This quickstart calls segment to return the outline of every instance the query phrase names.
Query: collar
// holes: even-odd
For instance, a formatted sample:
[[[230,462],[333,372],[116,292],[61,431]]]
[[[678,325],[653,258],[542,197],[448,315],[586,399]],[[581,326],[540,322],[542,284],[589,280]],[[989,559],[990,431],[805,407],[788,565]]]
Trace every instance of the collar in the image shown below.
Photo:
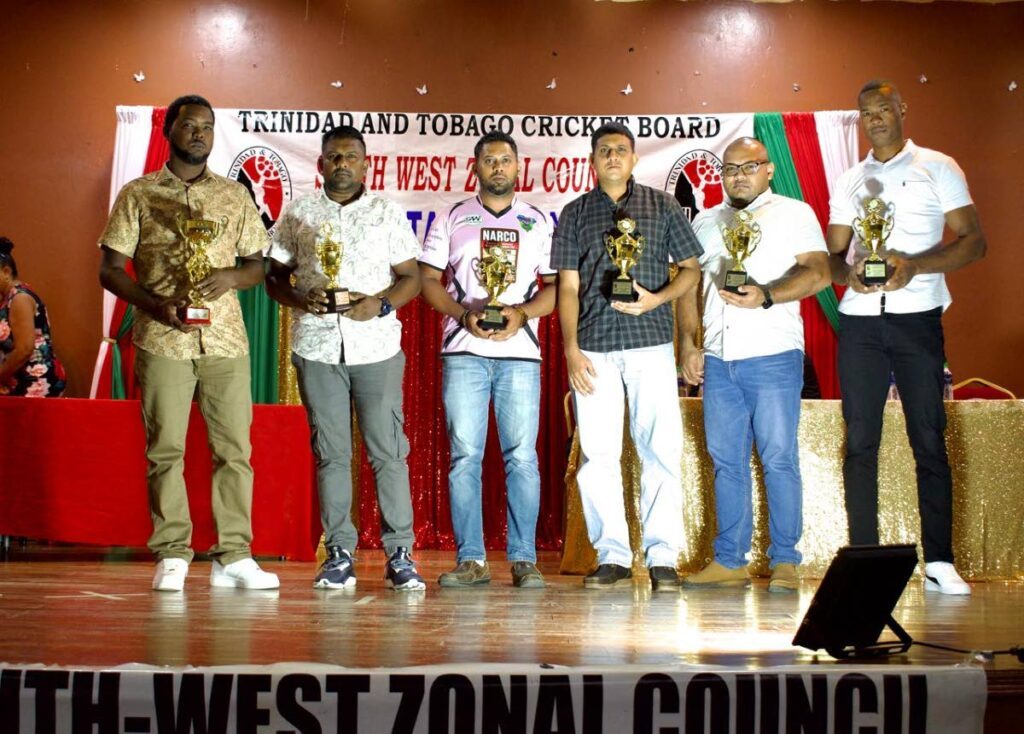
[[[743,210],[752,211],[763,207],[769,204],[775,195],[771,188],[768,188],[747,205]],[[742,211],[735,207],[726,199],[725,204],[729,211],[734,212]]]
[[[187,182],[181,179],[170,170],[166,162],[158,171],[157,180],[160,183],[176,183],[186,187],[195,185],[214,177],[206,165],[201,174],[195,181]]]
[[[495,212],[485,205],[483,203],[479,195],[476,195],[475,198],[480,207],[496,218],[500,218],[517,206],[518,202],[518,198],[514,196],[509,205],[505,209]]]
[[[611,208],[615,210],[619,209],[621,205],[627,204],[630,200],[634,190],[635,178],[632,174],[627,182],[626,192],[620,201],[613,201],[609,195],[597,184],[593,190],[601,196],[605,202],[609,203]]]
[[[350,206],[365,198],[367,191],[365,184],[361,184],[359,189],[355,195],[343,203],[338,202],[332,199],[327,195],[325,186],[319,189],[319,195],[323,201],[338,207],[342,208]]]
[[[902,161],[906,157],[913,157],[916,153],[918,149],[912,140],[908,138],[900,152],[888,160],[883,162],[878,160],[874,155],[873,149],[869,151],[865,159],[866,164],[880,166],[890,166]]]

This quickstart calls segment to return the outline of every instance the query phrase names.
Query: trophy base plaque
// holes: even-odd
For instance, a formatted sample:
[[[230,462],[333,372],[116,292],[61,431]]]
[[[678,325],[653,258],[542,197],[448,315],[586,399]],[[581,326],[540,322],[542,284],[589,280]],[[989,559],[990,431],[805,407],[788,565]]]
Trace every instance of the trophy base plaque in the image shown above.
[[[726,274],[723,290],[740,295],[739,290],[740,287],[747,285],[748,281],[748,277],[746,271],[729,270]]]
[[[609,300],[613,302],[622,302],[631,303],[636,302],[638,298],[638,294],[633,287],[634,281],[629,278],[616,278],[612,283],[610,296]]]
[[[210,308],[203,306],[202,307],[189,304],[178,309],[178,315],[179,319],[184,325],[206,326],[210,324]]]
[[[339,289],[326,289],[325,293],[327,300],[326,309],[326,313],[342,313],[346,312],[352,308],[353,304],[351,303],[349,290],[344,287]]]
[[[483,311],[483,317],[477,320],[477,327],[483,330],[498,330],[503,329],[507,326],[508,320],[503,316],[501,312],[504,306],[500,304],[495,305],[487,305]]]
[[[872,286],[883,285],[888,281],[887,264],[884,260],[867,260],[865,264],[862,280],[866,286]]]

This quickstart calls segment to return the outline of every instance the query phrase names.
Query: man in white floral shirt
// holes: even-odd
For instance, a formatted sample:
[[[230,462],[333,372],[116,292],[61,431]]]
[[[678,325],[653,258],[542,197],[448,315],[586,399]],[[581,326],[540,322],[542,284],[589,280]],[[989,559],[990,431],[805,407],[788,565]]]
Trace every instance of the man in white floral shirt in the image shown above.
[[[363,183],[367,168],[365,141],[359,131],[346,125],[325,132],[318,166],[324,189],[301,197],[290,204],[278,222],[269,253],[270,267],[266,280],[268,292],[279,302],[293,309],[292,348],[301,396],[307,411],[317,468],[319,500],[328,556],[314,582],[315,588],[351,588],[356,582],[352,554],[358,538],[351,517],[352,488],[350,402],[354,404],[363,438],[373,465],[382,520],[382,541],[388,557],[385,580],[394,589],[413,590],[426,588],[409,555],[413,542],[413,517],[406,459],[409,447],[404,431],[402,384],[405,360],[401,347],[401,327],[394,310],[414,299],[421,290],[417,262],[421,249],[403,210],[391,201],[367,191]],[[328,313],[327,280],[316,247],[328,238],[342,245],[337,285],[349,291],[352,307],[343,313]]]

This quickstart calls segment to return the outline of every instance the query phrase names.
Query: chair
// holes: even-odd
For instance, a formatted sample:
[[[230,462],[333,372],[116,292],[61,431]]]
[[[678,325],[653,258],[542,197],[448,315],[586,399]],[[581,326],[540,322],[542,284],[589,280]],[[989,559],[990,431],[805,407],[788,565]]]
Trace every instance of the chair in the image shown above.
[[[1017,400],[1016,396],[1009,390],[982,378],[975,377],[963,381],[953,386],[953,397],[957,400],[973,400],[977,399],[1000,400]]]

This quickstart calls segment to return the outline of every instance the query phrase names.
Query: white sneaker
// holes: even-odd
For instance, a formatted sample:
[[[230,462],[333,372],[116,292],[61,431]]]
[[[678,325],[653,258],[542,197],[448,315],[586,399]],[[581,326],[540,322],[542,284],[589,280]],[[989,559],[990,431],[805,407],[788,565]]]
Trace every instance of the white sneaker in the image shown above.
[[[280,583],[277,575],[262,570],[252,558],[246,558],[226,565],[223,565],[215,560],[212,564],[210,579],[211,586],[250,589],[279,589]]]
[[[971,595],[971,587],[961,578],[952,564],[947,562],[930,562],[925,565],[925,591],[937,591],[944,594],[955,595]]]
[[[151,588],[158,591],[182,591],[188,573],[189,563],[183,559],[179,558],[166,558],[157,562]]]

